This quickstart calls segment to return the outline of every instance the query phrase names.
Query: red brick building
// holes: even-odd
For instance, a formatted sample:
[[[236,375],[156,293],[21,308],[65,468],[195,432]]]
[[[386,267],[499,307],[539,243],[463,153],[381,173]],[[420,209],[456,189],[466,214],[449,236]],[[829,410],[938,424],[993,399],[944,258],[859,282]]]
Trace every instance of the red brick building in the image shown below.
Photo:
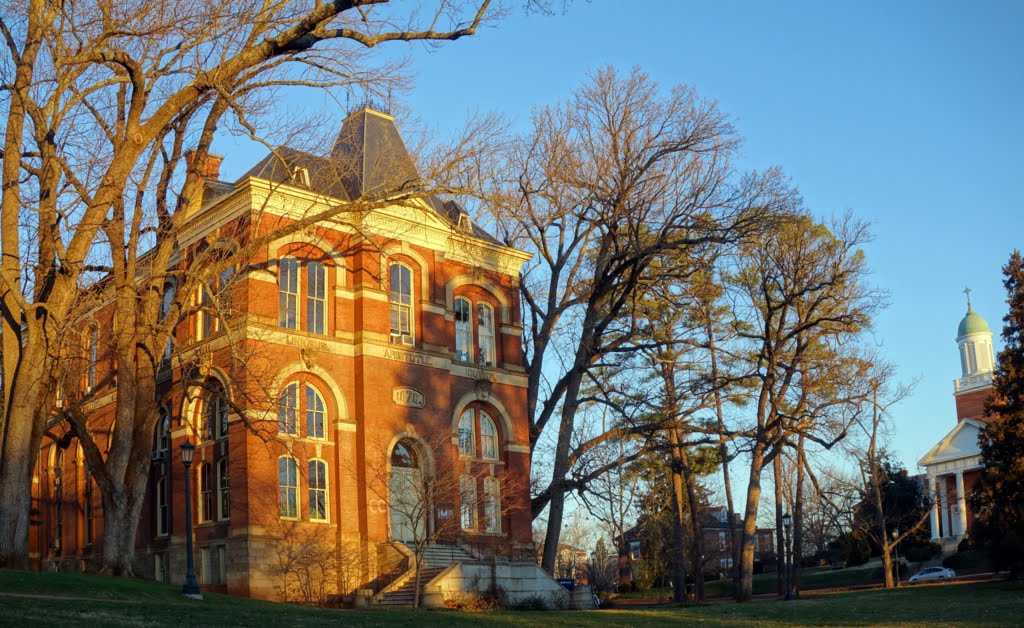
[[[391,117],[365,108],[347,117],[330,156],[317,156],[288,149],[267,157],[234,183],[218,181],[219,157],[206,162],[206,194],[177,238],[184,255],[214,234],[215,245],[234,249],[265,239],[244,264],[226,271],[193,299],[197,308],[180,322],[159,383],[163,415],[154,437],[153,463],[136,546],[136,572],[179,583],[184,576],[184,472],[178,448],[187,440],[196,444],[192,478],[197,575],[204,588],[257,597],[282,598],[305,574],[332,596],[371,586],[406,553],[394,543],[428,533],[434,543],[505,546],[531,542],[529,441],[517,273],[528,255],[502,245],[478,228],[457,204],[430,198],[400,205],[383,203],[325,220],[310,219],[346,203],[376,199],[398,181],[415,180],[417,174]],[[33,554],[43,566],[78,568],[102,540],[99,492],[73,439],[44,440],[35,483],[36,512],[31,533]],[[99,307],[89,325],[83,385],[89,394],[86,408],[101,439],[113,416],[112,368],[103,353],[113,307]],[[423,498],[421,515],[402,506]]]

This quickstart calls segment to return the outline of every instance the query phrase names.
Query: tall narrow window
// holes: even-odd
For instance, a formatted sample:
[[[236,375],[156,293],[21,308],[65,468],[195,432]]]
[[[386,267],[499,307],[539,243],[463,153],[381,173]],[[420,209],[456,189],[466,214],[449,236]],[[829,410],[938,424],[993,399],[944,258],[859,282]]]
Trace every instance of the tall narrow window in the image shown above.
[[[460,483],[461,513],[461,528],[467,530],[472,530],[476,528],[477,515],[476,514],[476,482],[474,477],[470,476],[460,476]]]
[[[391,264],[389,271],[390,290],[389,294],[391,327],[390,331],[392,342],[413,345],[413,336],[412,321],[413,317],[412,294],[412,272],[409,267],[399,264]]]
[[[175,291],[173,284],[169,284],[164,287],[162,295],[158,317],[158,322],[163,322],[169,314],[173,303]]]
[[[279,433],[293,435],[297,435],[297,420],[296,418],[298,405],[297,392],[297,383],[290,383],[283,391],[279,400],[278,417],[279,422],[278,427]]]
[[[497,431],[494,423],[486,413],[480,412],[481,452],[482,458],[493,460],[497,459]]]
[[[467,456],[471,457],[475,455],[474,428],[473,412],[471,409],[465,411],[460,418],[458,428],[458,432],[459,452],[460,456]]]
[[[318,262],[311,262],[306,265],[307,281],[306,306],[306,330],[313,333],[321,334],[325,333],[326,299],[326,268]]]
[[[154,437],[154,451],[164,454],[165,460],[170,446],[170,418],[169,413],[165,407],[161,407],[159,411],[159,416]]]
[[[487,532],[496,533],[501,533],[500,485],[499,480],[492,476],[484,479],[485,511],[485,524]]]
[[[298,329],[298,284],[299,266],[296,259],[289,257],[280,259],[279,266],[279,325],[285,328]]]
[[[968,361],[969,373],[972,374],[976,373],[978,371],[977,364],[975,343],[971,342],[966,343]]]
[[[87,351],[88,351],[88,358],[86,382],[87,392],[93,391],[97,385],[98,341],[99,343],[99,330],[98,325],[94,323],[90,328],[90,332]]]
[[[199,321],[198,340],[210,338],[216,330],[216,315],[212,293],[213,289],[212,284],[207,283],[200,286]]]
[[[229,469],[228,456],[223,456],[216,462],[217,498],[217,520],[229,519],[230,515]]]
[[[212,520],[213,516],[214,499],[213,488],[211,480],[211,465],[208,463],[202,463],[199,467],[199,513],[197,519],[201,522],[208,522]]]
[[[297,495],[298,487],[296,462],[293,458],[287,457],[283,457],[279,459],[279,516],[286,518],[297,518],[298,514],[298,500]]]
[[[326,462],[319,460],[310,460],[308,467],[309,503],[309,516],[311,521],[327,521],[327,511],[327,477]]]
[[[218,388],[212,392],[207,397],[204,410],[203,425],[203,434],[205,439],[209,440],[226,438],[228,433],[228,406],[222,389]]]
[[[479,364],[487,366],[494,366],[495,362],[495,354],[494,321],[493,310],[489,304],[479,303],[477,307],[479,354]]]
[[[306,421],[307,437],[319,439],[323,439],[325,435],[325,407],[324,400],[316,389],[307,383],[306,388]]]
[[[161,536],[168,534],[169,512],[169,508],[167,496],[167,484],[166,477],[159,477],[156,482],[156,535]]]
[[[467,299],[461,298],[456,298],[454,304],[455,326],[455,359],[458,361],[467,362],[471,361],[472,347],[471,308],[470,303]]]

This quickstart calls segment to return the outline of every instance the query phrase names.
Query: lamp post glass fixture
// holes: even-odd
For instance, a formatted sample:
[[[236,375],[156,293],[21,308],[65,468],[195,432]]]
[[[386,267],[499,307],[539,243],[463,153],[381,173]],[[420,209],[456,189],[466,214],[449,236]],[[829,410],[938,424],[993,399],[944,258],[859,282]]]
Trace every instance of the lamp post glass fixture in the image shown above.
[[[181,457],[185,471],[185,496],[186,558],[186,574],[182,591],[183,595],[200,600],[202,596],[194,573],[193,544],[192,513],[190,483],[190,467],[194,456],[195,446],[187,440],[180,447]]]
[[[786,591],[784,599],[788,601],[793,599],[792,586],[792,551],[790,537],[790,532],[792,524],[792,518],[789,513],[785,513],[782,518],[785,535],[784,559],[786,572],[785,576],[786,582]]]

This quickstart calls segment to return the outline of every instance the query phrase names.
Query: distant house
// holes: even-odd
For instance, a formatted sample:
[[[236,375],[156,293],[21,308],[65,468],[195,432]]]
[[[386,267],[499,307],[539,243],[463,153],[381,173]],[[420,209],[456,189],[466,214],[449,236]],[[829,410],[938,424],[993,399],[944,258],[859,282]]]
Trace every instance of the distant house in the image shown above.
[[[705,515],[702,527],[705,556],[704,564],[707,571],[716,571],[727,572],[733,568],[733,548],[740,547],[743,523],[739,513],[732,513],[734,532],[734,539],[729,540],[727,510],[724,506],[715,508]],[[757,527],[754,537],[754,548],[755,568],[760,565],[766,568],[774,569],[773,562],[775,555],[775,547],[774,543],[775,529],[770,527]]]
[[[728,572],[733,568],[732,549],[739,546],[742,532],[742,522],[739,514],[732,512],[735,534],[731,542],[729,538],[726,507],[717,507],[704,515],[701,526],[705,556],[703,562],[705,572]],[[636,565],[646,559],[648,551],[644,544],[642,523],[624,532],[619,543],[619,583],[624,584],[636,580]],[[775,529],[768,527],[758,527],[754,537],[755,568],[760,567],[774,569],[775,546],[774,541]]]

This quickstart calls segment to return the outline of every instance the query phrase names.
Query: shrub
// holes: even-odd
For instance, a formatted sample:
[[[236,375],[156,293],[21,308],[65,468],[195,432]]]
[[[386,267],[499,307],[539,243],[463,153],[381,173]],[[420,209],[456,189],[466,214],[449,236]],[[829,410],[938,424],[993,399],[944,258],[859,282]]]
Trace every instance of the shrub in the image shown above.
[[[942,549],[941,544],[931,542],[924,545],[917,545],[906,549],[904,555],[906,559],[912,562],[924,562],[941,553]]]
[[[970,537],[964,537],[960,542],[957,547],[957,551],[961,553],[966,551],[975,549]]]
[[[833,540],[830,546],[838,552],[840,560],[846,563],[847,567],[861,565],[867,562],[870,558],[870,547],[867,541],[860,535],[852,533],[846,533]]]
[[[975,550],[965,550],[947,557],[942,562],[943,566],[954,570],[969,569],[980,567],[986,564],[986,558],[982,553]]]
[[[537,595],[532,595],[524,597],[509,605],[509,609],[517,611],[545,611],[550,609],[548,602],[543,596]]]
[[[484,612],[500,610],[502,606],[496,595],[487,595],[476,593],[453,593],[445,596],[444,603],[446,608],[467,612]]]

